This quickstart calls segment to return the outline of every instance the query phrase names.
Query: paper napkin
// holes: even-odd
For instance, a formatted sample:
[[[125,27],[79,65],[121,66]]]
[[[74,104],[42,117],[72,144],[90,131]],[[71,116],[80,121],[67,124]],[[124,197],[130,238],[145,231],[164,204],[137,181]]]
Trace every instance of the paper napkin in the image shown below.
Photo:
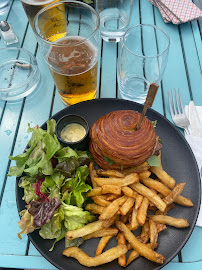
[[[163,18],[166,23],[171,22],[174,24],[178,24],[183,23],[197,19],[202,16],[202,12],[194,3],[189,0],[148,0],[151,4],[155,5],[159,10]]]
[[[202,164],[202,138],[196,137],[192,135],[189,135],[185,134],[185,137],[191,148],[195,156],[199,169],[200,173],[201,172]],[[196,225],[202,227],[202,204],[201,207],[200,211]],[[196,106],[197,113],[201,123],[202,123],[202,107],[198,106]],[[185,106],[185,111],[187,116],[189,116],[189,106]],[[189,129],[189,130],[191,134],[191,129]],[[202,178],[201,176],[201,180],[202,182]]]

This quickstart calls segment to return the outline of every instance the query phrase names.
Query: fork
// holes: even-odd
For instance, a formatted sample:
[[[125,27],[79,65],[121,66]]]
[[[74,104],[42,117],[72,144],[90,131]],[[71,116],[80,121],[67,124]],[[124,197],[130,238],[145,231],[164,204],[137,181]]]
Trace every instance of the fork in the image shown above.
[[[177,93],[176,88],[174,94],[172,89],[171,92],[172,98],[172,102],[171,103],[171,99],[169,91],[168,92],[169,103],[170,111],[172,119],[176,126],[177,126],[184,129],[187,134],[191,134],[190,133],[188,129],[189,124],[190,125],[189,121],[185,113],[181,97],[179,88],[178,91],[178,95],[177,97]],[[173,102],[173,106],[172,104]]]

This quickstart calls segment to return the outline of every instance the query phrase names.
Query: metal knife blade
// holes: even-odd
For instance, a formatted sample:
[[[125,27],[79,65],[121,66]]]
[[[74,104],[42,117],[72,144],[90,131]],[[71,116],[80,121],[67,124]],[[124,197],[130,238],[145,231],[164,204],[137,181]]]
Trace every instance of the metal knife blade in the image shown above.
[[[202,128],[200,120],[198,116],[198,115],[195,105],[193,101],[190,101],[189,106],[189,117],[191,132],[193,136],[200,137],[202,138]]]

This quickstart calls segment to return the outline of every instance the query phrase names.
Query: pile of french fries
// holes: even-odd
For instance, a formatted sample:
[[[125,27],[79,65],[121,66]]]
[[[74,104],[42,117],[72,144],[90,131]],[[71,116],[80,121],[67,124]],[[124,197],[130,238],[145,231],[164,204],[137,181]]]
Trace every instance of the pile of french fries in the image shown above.
[[[95,169],[92,162],[89,167],[93,189],[86,194],[95,202],[86,206],[86,210],[98,215],[98,220],[87,225],[77,230],[69,231],[66,234],[66,239],[71,240],[82,237],[86,240],[93,238],[100,238],[96,251],[95,257],[90,257],[78,247],[71,247],[64,250],[63,255],[77,259],[80,264],[89,267],[101,265],[112,261],[118,259],[119,265],[125,267],[140,256],[160,264],[164,263],[164,256],[156,252],[155,249],[158,245],[158,237],[159,233],[166,229],[166,225],[181,228],[189,227],[189,223],[186,219],[171,217],[166,213],[175,206],[175,203],[190,207],[193,206],[191,200],[180,195],[185,186],[185,183],[176,184],[175,180],[163,170],[162,165],[158,167],[150,167],[146,161],[139,166],[126,169],[122,171]],[[109,241],[113,236],[117,237],[118,245],[103,252]],[[140,227],[140,234],[137,236],[133,233]]]

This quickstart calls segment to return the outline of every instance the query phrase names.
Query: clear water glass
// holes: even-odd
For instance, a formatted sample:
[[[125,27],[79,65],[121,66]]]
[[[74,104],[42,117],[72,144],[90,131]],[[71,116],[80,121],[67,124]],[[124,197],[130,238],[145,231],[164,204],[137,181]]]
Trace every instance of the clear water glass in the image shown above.
[[[168,58],[169,48],[170,44],[170,40],[168,34],[161,29],[153,25],[140,24],[132,27],[126,32],[123,38],[121,50],[118,60],[117,69],[119,89],[122,98],[140,103],[144,103],[146,98],[149,87],[151,83],[155,83],[159,85],[165,70]]]
[[[95,8],[99,14],[100,18],[100,27],[101,35],[104,40],[108,42],[119,42],[127,29],[130,21],[134,0],[96,0],[95,3]]]

